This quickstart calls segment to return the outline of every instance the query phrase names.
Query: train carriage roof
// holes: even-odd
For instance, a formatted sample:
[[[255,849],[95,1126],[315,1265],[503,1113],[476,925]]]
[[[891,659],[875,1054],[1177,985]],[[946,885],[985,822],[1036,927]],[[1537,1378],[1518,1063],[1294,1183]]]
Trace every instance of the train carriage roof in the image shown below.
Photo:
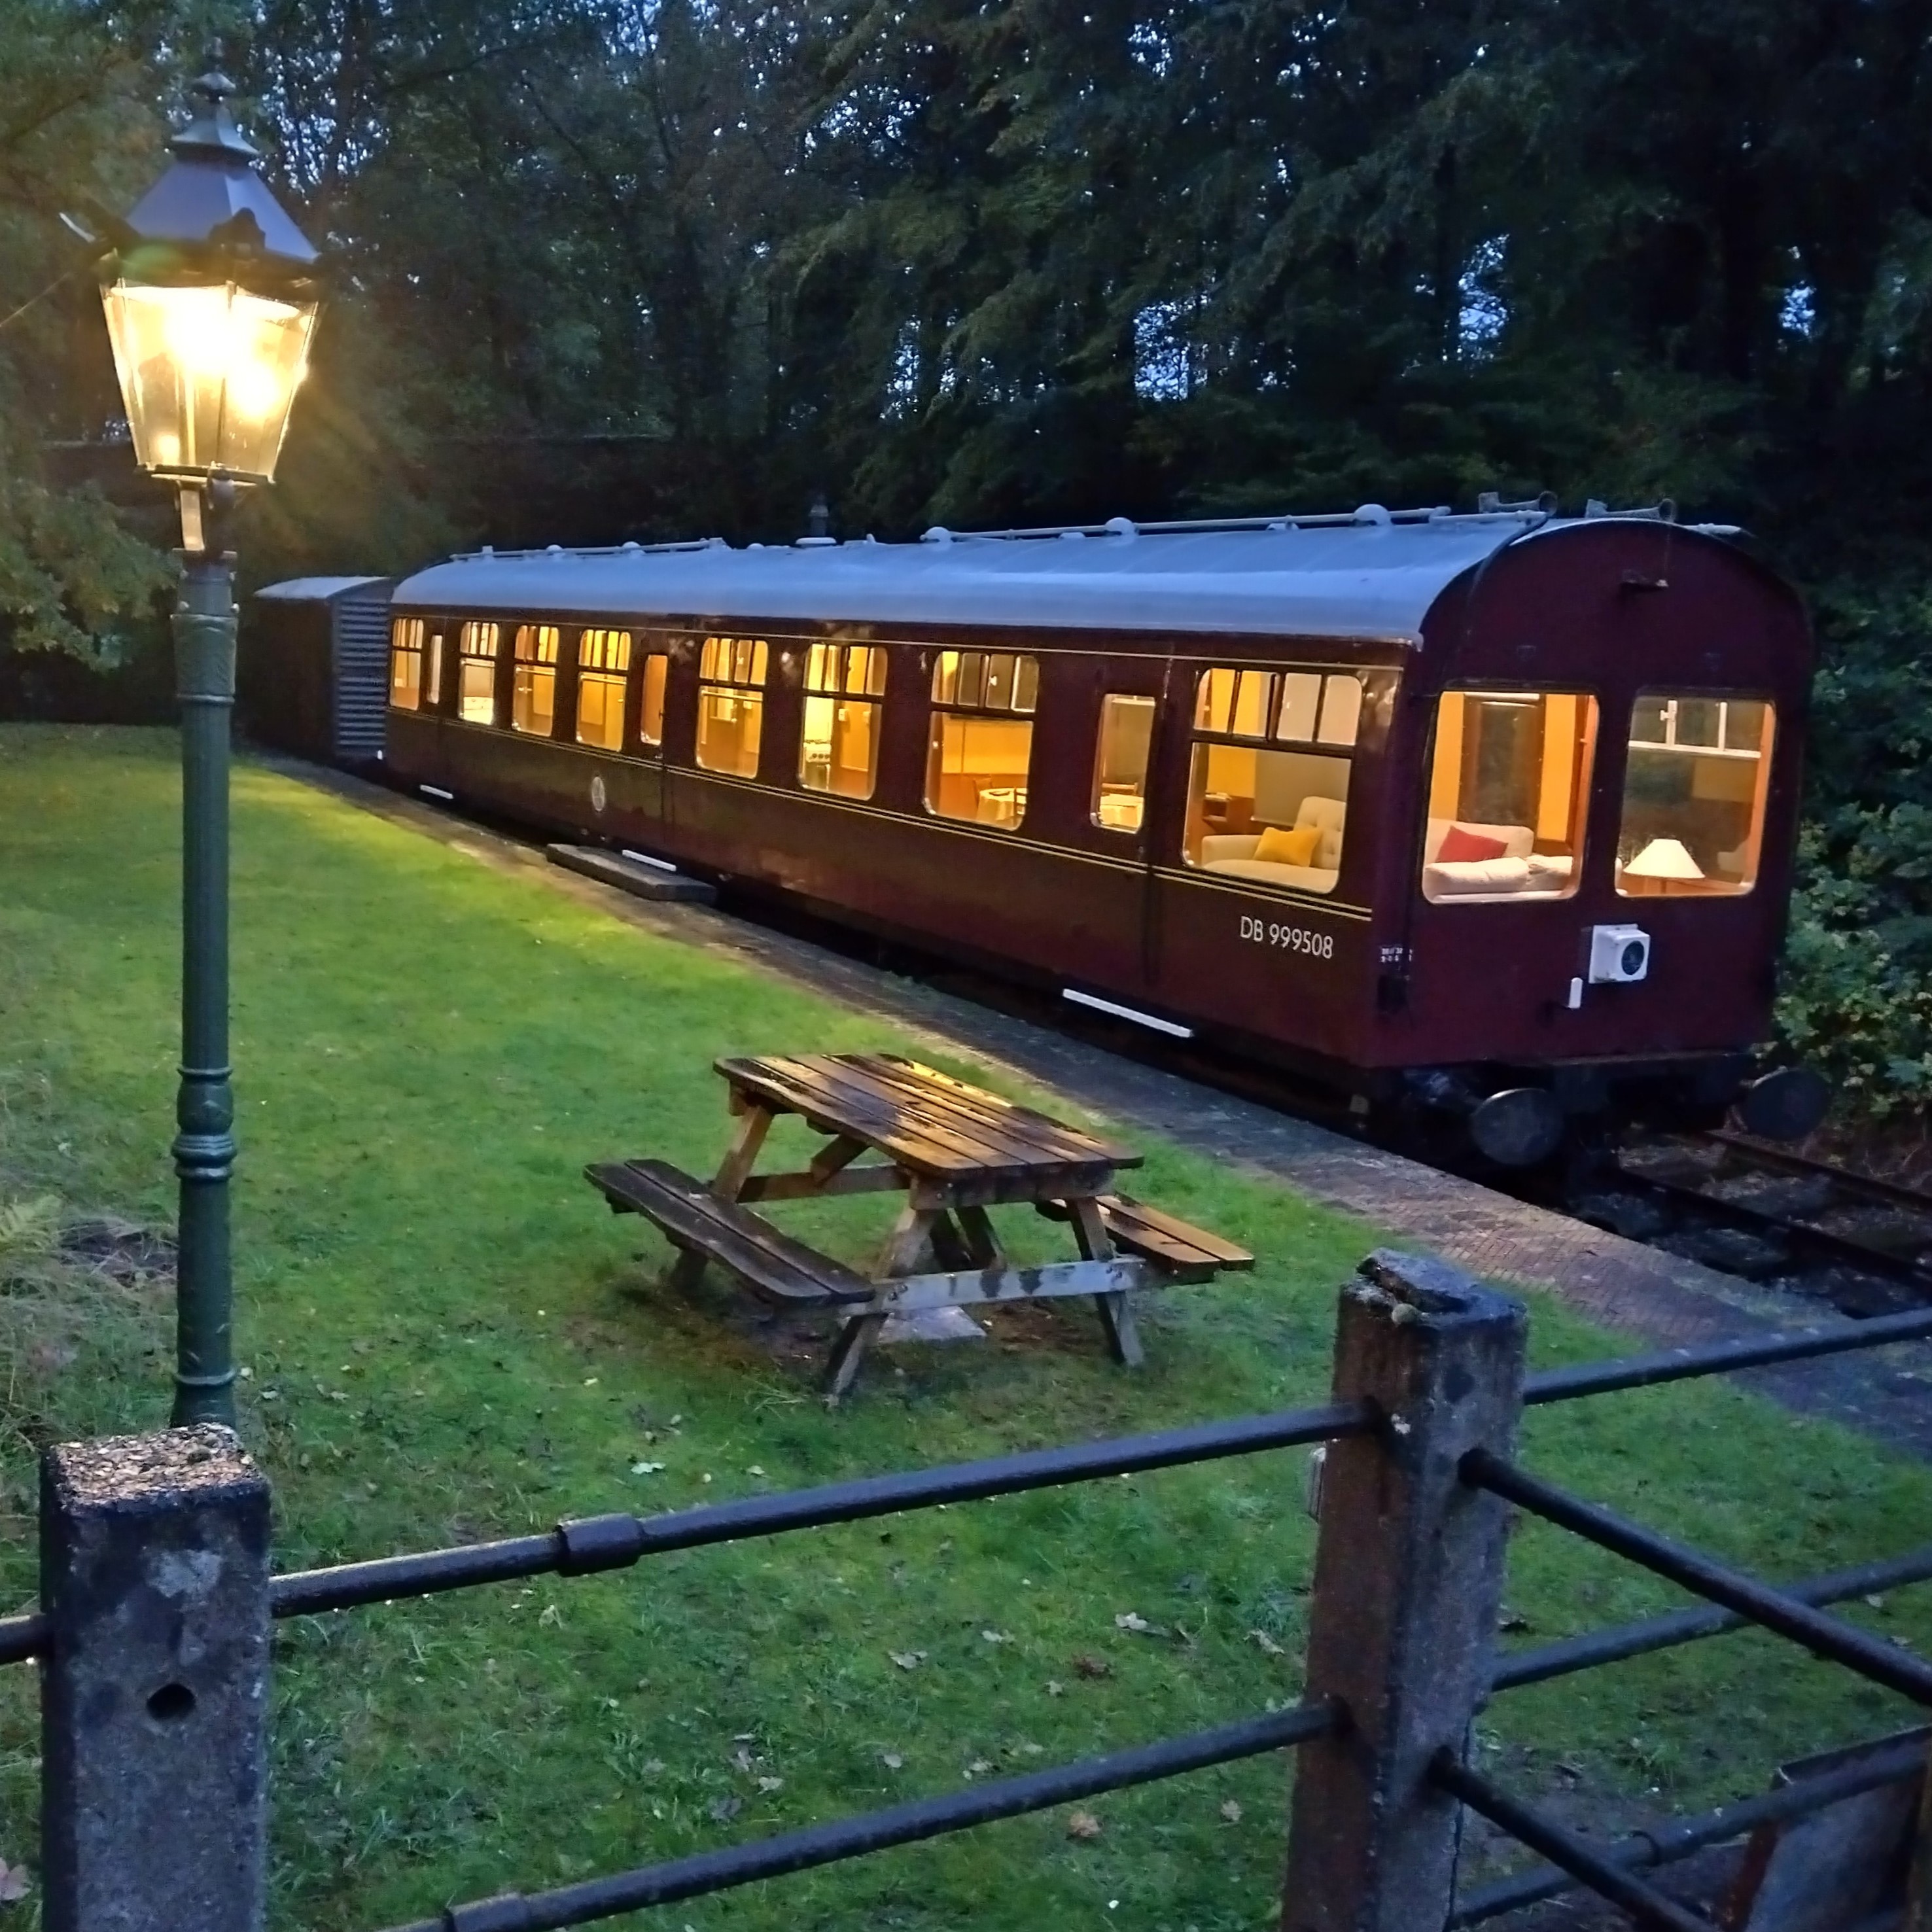
[[[685,544],[477,554],[434,566],[404,580],[393,595],[396,604],[464,614],[682,618],[748,625],[819,620],[886,625],[932,623],[1161,632],[1217,632],[1414,640],[1430,608],[1452,581],[1510,542],[1575,525],[1539,511],[1394,512],[1370,506],[1352,516],[1138,528],[1123,519],[1088,529],[962,536],[936,530],[916,543],[851,542],[734,548],[718,540]]]

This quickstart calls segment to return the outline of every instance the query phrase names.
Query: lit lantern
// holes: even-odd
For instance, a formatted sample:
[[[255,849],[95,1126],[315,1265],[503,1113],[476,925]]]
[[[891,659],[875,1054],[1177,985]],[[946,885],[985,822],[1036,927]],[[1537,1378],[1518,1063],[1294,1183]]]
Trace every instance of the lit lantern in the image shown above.
[[[202,106],[171,143],[176,160],[117,228],[104,271],[103,300],[136,460],[143,468],[190,491],[217,481],[247,485],[272,481],[295,395],[304,374],[320,301],[313,272],[318,254],[255,170],[257,152],[237,130],[226,104],[232,85],[212,74],[194,84]]]
[[[172,144],[175,160],[124,220],[100,212],[73,230],[100,248],[104,309],[137,462],[178,492],[184,545],[174,626],[183,766],[183,920],[182,1043],[172,1154],[178,1182],[175,1422],[235,1424],[229,1186],[236,1154],[229,1044],[228,848],[230,719],[234,697],[236,621],[227,520],[240,488],[271,482],[308,358],[319,304],[314,250],[255,171],[256,152],[237,130],[226,104],[232,85],[214,74],[194,84],[201,105]]]

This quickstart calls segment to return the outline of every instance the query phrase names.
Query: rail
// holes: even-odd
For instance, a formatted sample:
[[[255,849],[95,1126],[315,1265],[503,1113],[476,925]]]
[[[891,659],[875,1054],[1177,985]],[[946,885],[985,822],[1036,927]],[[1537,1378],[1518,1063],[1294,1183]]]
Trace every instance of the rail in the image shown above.
[[[796,1873],[1100,1794],[1291,1748],[1300,1750],[1287,1880],[1292,1896],[1320,1891],[1343,1922],[1396,1868],[1442,1906],[1431,1922],[1468,1927],[1580,1884],[1649,1928],[1708,1927],[1644,1876],[1649,1869],[1907,1775],[1924,1764],[1924,1735],[1889,1745],[1861,1766],[1610,1844],[1584,1842],[1468,1765],[1457,1744],[1487,1696],[1752,1626],[1768,1629],[1922,1706],[1932,1706],[1932,1666],[1826,1613],[1826,1605],[1932,1578],[1932,1546],[1774,1587],[1555,1486],[1521,1466],[1510,1445],[1522,1409],[1862,1348],[1932,1340],[1932,1311],[1523,1375],[1522,1309],[1438,1264],[1378,1253],[1342,1298],[1334,1401],[1312,1407],[872,1478],[643,1517],[622,1513],[563,1521],[547,1532],[272,1575],[262,1562],[253,1614],[268,1622],[549,1574],[573,1579],[610,1572],[659,1555],[1297,1446],[1327,1445],[1304,1690],[1299,1706],[940,1796],[545,1891],[456,1904],[393,1932],[539,1932]],[[1704,1598],[1702,1606],[1496,1656],[1491,1624],[1502,1580],[1503,1504],[1538,1515]],[[1543,1856],[1545,1864],[1455,1899],[1454,1836],[1388,1816],[1390,1770],[1415,1739],[1382,1726],[1391,1704],[1408,1709],[1404,1726],[1438,1739],[1413,1766],[1417,1789],[1432,1784]],[[68,1620],[109,1612],[77,1589],[0,1622],[0,1663],[43,1659],[50,1737],[61,1734],[66,1677],[88,1646]],[[41,1526],[54,1574],[86,1540],[56,1510]],[[117,1802],[137,1804],[158,1774],[134,1763]],[[48,1882],[77,1884],[76,1859],[49,1858]],[[69,1777],[74,1750],[49,1749],[47,1778]],[[148,1800],[180,1809],[178,1771]],[[113,1444],[51,1450],[49,1461],[108,1453]],[[46,1811],[56,1820],[75,1794],[50,1785]],[[155,1932],[177,1932],[166,1912],[154,1913]]]

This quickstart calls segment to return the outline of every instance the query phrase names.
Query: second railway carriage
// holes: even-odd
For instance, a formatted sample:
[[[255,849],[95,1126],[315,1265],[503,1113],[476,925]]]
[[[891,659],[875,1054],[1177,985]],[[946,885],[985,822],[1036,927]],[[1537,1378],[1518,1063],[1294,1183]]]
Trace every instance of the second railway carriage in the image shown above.
[[[1493,1159],[1540,1159],[1580,1120],[1713,1116],[1738,1096],[1768,1023],[1792,863],[1810,639],[1798,598],[1727,532],[1642,514],[1558,518],[1544,508],[1393,514],[1371,506],[1349,516],[1142,528],[1122,520],[1087,529],[736,549],[719,543],[468,556],[420,572],[394,593],[387,762],[394,776],[521,819],[792,897],[837,919],[1108,1003],[1325,1082],[1363,1114],[1394,1104],[1461,1119]]]

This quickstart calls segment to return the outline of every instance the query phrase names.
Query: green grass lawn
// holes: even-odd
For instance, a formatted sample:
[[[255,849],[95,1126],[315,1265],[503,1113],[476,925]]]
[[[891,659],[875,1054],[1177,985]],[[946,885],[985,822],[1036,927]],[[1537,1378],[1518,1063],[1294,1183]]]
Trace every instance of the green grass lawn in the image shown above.
[[[1174,1293],[1143,1316],[1146,1370],[1113,1366],[1086,1310],[996,1315],[994,1346],[876,1352],[849,1403],[830,1412],[814,1396],[813,1364],[773,1348],[717,1287],[688,1302],[657,1285],[664,1251],[638,1221],[612,1218],[579,1175],[587,1159],[649,1153],[708,1172],[728,1126],[712,1060],[719,1053],[898,1047],[999,1085],[980,1068],[755,970],[660,939],[278,776],[244,766],[236,774],[235,1052],[240,1140],[235,1226],[244,1432],[276,1484],[282,1568],[390,1552],[618,1508],[639,1510],[1319,1399],[1326,1391],[1336,1292],[1375,1234],[1276,1186],[1150,1142],[1139,1192],[1254,1247],[1254,1276]],[[376,1928],[495,1890],[548,1885],[1240,1716],[1296,1695],[1312,1539],[1295,1452],[670,1558],[615,1577],[490,1589],[284,1627],[277,1658],[274,1918],[281,1927]],[[34,1221],[37,1198],[167,1222],[177,974],[177,784],[171,736],[0,728],[0,1238]],[[1100,1802],[1100,1836],[1076,1842],[1052,1814],[670,1910],[653,1922],[674,1928],[1083,1927],[1227,1932],[1270,1922],[1283,1847],[1286,1768],[1266,1760]],[[1772,1576],[1805,1574],[1914,1546],[1932,1524],[1932,1472],[1722,1386],[1695,1384],[1533,1413],[1526,1450],[1538,1469]],[[1501,1700],[1479,1733],[1526,1790],[1547,1784],[1559,1760],[1604,1793],[1668,1806],[1760,1787],[1773,1760],[1904,1721],[1896,1702],[1767,1639],[1717,1642]],[[64,1343],[9,1317],[0,1605],[33,1594],[32,1443],[52,1434],[159,1426],[168,1400],[166,1307],[105,1295]],[[1674,1592],[1550,1531],[1516,1535],[1508,1607],[1530,1642],[1676,1604]],[[38,1758],[31,1673],[0,1673],[0,1858],[31,1857]],[[890,1209],[867,1200],[778,1211],[838,1252],[862,1258]],[[1532,1351],[1539,1364],[1616,1352],[1617,1343],[1538,1300]],[[1856,1612],[1922,1648],[1932,1643],[1924,1595]],[[1044,1252],[1064,1234],[1008,1210],[1016,1244]]]

